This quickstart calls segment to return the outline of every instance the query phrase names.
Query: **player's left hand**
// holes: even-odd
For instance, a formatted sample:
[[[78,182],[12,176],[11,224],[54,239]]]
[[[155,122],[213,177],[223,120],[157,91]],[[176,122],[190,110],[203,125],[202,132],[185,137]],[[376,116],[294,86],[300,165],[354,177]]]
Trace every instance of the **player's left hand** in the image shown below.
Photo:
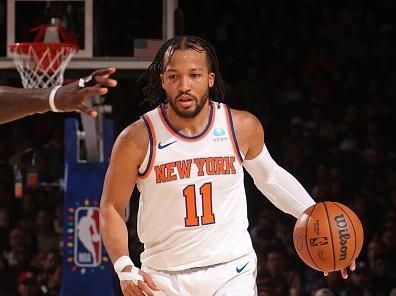
[[[97,117],[97,112],[88,106],[86,100],[90,96],[99,95],[103,95],[107,93],[109,87],[114,87],[117,85],[117,81],[109,77],[117,70],[113,67],[101,69],[95,71],[88,77],[92,77],[92,82],[83,86],[84,87],[79,86],[79,81],[74,82],[63,86],[57,91],[55,98],[55,102],[56,108],[64,112],[79,111],[83,112],[94,117]]]
[[[347,279],[348,277],[348,275],[347,268],[345,268],[341,270],[341,274],[343,279]],[[349,267],[350,270],[353,271],[356,269],[356,264],[355,260],[354,260]],[[328,272],[324,272],[324,276],[327,276],[329,273]]]

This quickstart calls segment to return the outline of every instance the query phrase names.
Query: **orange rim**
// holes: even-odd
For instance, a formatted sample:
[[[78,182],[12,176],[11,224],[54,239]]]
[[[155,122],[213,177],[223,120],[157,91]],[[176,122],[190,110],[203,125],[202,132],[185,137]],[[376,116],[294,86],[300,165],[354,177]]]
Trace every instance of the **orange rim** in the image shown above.
[[[21,43],[16,43],[8,45],[9,48],[11,52],[16,52],[16,49],[19,48],[21,52],[21,53],[28,54],[29,48],[32,47],[35,49],[36,53],[40,54],[49,48],[51,52],[56,52],[60,50],[62,48],[66,48],[70,50],[75,50],[76,52],[79,48],[76,44],[66,43],[53,43],[31,42],[23,42]]]

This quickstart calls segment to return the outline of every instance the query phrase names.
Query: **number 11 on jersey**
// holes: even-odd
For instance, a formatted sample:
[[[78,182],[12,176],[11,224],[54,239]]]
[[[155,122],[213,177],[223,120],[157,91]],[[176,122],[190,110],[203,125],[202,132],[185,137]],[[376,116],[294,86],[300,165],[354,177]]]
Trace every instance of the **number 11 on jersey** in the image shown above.
[[[197,214],[197,207],[196,205],[197,201],[197,197],[195,185],[189,185],[183,189],[183,195],[185,198],[186,213],[185,222],[185,227],[199,226],[200,224],[199,218]],[[199,189],[199,194],[201,198],[202,204],[202,208],[201,225],[211,224],[215,223],[215,216],[213,212],[212,203],[212,183],[204,183]]]

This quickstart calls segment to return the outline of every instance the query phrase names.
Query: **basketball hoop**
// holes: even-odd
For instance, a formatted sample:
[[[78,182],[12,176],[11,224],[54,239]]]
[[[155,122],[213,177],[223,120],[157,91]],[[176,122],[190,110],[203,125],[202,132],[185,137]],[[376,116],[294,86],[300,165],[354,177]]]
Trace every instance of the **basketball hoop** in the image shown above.
[[[24,43],[17,43],[9,45],[9,48],[17,69],[21,77],[23,86],[25,88],[46,88],[63,84],[63,77],[66,67],[78,49],[77,45],[66,43],[54,43],[32,42],[26,42]]]

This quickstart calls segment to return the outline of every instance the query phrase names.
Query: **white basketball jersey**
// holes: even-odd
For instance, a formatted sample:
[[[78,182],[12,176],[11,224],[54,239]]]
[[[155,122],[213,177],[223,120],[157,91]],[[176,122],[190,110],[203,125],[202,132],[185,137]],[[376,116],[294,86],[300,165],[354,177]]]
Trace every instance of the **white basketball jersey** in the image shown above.
[[[138,217],[138,234],[146,249],[141,255],[142,264],[150,268],[159,270],[176,271],[228,262],[245,255],[253,250],[248,230],[247,208],[242,163],[243,159],[238,147],[230,110],[225,104],[211,102],[209,119],[206,127],[201,134],[191,137],[180,134],[167,119],[165,111],[161,106],[147,113],[142,117],[148,129],[150,143],[146,157],[140,169],[137,185],[141,194]]]

